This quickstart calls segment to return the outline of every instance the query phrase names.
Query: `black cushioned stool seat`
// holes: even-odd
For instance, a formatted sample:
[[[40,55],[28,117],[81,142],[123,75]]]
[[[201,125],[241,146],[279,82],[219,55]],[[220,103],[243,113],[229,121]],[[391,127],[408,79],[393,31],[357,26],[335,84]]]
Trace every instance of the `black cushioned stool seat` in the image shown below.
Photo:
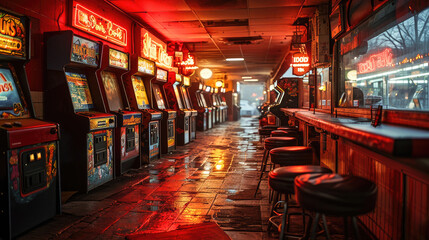
[[[266,125],[261,127],[264,129],[268,129],[275,130],[279,127],[270,125]]]
[[[269,136],[273,130],[274,129],[265,128],[267,129],[261,128],[259,128],[258,131],[259,135],[265,135]]]
[[[297,139],[294,137],[270,137],[265,139],[264,146],[265,150],[270,150],[274,148],[282,147],[287,146],[293,146],[297,144]]]
[[[345,223],[347,223],[347,217],[351,217],[356,236],[359,240],[359,232],[356,221],[356,216],[368,213],[374,210],[377,196],[377,187],[375,183],[361,177],[335,174],[304,174],[295,178],[295,193],[297,201],[302,208],[316,212],[316,216],[312,225],[311,238],[315,240],[315,230],[321,213],[324,223],[324,229],[329,239],[329,234],[324,214],[336,216],[341,216],[345,218]],[[345,239],[348,239],[348,234],[345,230]]]
[[[269,220],[269,226],[273,225],[279,227],[274,220],[275,218],[282,217],[280,239],[284,239],[283,238],[285,231],[286,219],[292,214],[288,212],[288,197],[286,197],[286,201],[284,203],[284,209],[281,214],[275,210],[283,201],[278,202],[279,196],[284,195],[288,196],[294,194],[294,183],[295,177],[303,174],[316,173],[333,173],[330,169],[315,165],[298,165],[294,166],[279,167],[273,170],[269,174],[269,186],[275,193],[274,199],[271,212],[271,216]],[[303,211],[302,215],[303,215],[304,227],[305,229],[305,215]],[[303,234],[302,238],[305,238],[305,230]],[[277,216],[273,216],[274,212]],[[287,236],[291,236],[289,232]]]
[[[287,131],[279,130],[274,130],[272,131],[271,132],[271,137],[286,137],[290,135]]]
[[[295,165],[297,166],[292,166],[280,167],[273,170],[269,173],[269,186],[275,191],[280,193],[289,194],[294,194],[295,190],[294,189],[294,183],[295,177],[303,174],[318,173],[326,173],[324,174],[332,173],[331,169],[326,168],[316,165]]]
[[[293,131],[297,131],[299,130],[295,127],[278,127],[277,130]]]
[[[281,147],[270,150],[271,162],[275,164],[279,164],[280,166],[303,165],[307,165],[312,164],[313,158],[313,150],[311,147],[299,146],[290,146],[286,147]]]
[[[374,209],[377,195],[377,186],[372,182],[363,178],[355,176],[346,176],[335,174],[307,174],[298,177],[295,181],[297,202],[306,209],[330,215],[341,216],[353,216],[368,213]]]

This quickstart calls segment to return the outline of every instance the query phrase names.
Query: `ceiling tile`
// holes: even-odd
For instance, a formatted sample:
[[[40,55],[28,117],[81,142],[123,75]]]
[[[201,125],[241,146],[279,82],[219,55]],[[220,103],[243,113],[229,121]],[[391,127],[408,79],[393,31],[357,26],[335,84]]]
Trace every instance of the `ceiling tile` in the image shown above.
[[[297,15],[300,8],[298,7],[278,7],[274,8],[253,8],[249,10],[250,14],[250,18],[278,18],[295,19]]]
[[[255,8],[274,7],[294,6],[301,6],[304,1],[305,0],[286,0],[288,1],[282,0],[262,0],[264,1],[258,0],[248,0],[249,6],[249,8]]]
[[[247,8],[247,0],[185,0],[186,2],[192,9],[197,10],[208,9],[206,10],[213,9],[232,9],[243,8]]]

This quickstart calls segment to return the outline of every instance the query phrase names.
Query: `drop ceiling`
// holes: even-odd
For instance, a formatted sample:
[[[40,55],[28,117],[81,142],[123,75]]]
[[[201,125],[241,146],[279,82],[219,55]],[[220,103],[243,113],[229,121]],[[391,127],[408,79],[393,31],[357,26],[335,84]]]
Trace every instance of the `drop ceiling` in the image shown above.
[[[195,54],[199,68],[208,67],[214,71],[214,77],[222,77],[226,76],[231,80],[241,80],[243,76],[251,76],[262,81],[270,80],[270,75],[277,70],[284,57],[289,53],[291,38],[296,28],[293,24],[298,17],[311,17],[314,13],[316,5],[330,2],[326,0],[107,0],[112,4],[124,11],[141,23],[154,29],[163,36],[163,40],[183,42]],[[236,58],[243,57],[245,62],[226,62],[225,58]],[[305,27],[301,27],[300,31],[304,31]]]

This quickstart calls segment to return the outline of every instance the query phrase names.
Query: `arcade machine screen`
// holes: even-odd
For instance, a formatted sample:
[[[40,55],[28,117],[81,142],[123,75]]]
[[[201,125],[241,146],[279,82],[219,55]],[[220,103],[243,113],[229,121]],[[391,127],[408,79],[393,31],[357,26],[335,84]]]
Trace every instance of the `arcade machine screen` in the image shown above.
[[[158,85],[154,84],[153,87],[153,89],[154,93],[158,108],[161,109],[166,109],[164,102],[163,96],[161,91]]]
[[[178,103],[179,109],[183,109],[184,108],[183,105],[182,100],[180,96],[180,91],[179,93],[178,87],[177,85],[173,85],[173,87],[176,97]]]
[[[27,112],[24,108],[22,104],[23,102],[22,97],[21,99],[22,94],[20,94],[18,88],[16,87],[15,80],[10,69],[6,68],[0,68],[0,119],[7,118],[29,117],[27,116],[22,116]]]
[[[185,101],[186,108],[188,109],[192,109],[187,93],[186,89],[182,87],[181,89],[183,94],[183,97]]]
[[[122,98],[120,94],[120,91],[116,76],[113,72],[102,71],[101,74],[106,94],[107,99],[110,107],[110,110],[114,111],[118,111],[120,109],[124,109]]]
[[[135,76],[135,75],[131,77],[133,88],[137,103],[139,109],[149,109],[150,107],[146,92],[144,84],[142,78],[139,76]]]
[[[88,84],[87,78],[85,74],[76,73],[70,72],[65,72],[73,105],[76,112],[85,111],[89,111],[94,109],[94,106]]]

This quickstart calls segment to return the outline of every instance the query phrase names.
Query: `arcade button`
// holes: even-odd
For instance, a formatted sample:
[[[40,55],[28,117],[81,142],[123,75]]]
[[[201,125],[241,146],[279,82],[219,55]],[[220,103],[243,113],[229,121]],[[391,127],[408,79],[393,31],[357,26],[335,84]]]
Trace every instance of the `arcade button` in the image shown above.
[[[18,127],[22,127],[22,123],[20,122],[13,122],[13,126]]]
[[[5,122],[7,123],[2,124],[2,127],[8,128],[12,128],[14,126],[9,122]]]

